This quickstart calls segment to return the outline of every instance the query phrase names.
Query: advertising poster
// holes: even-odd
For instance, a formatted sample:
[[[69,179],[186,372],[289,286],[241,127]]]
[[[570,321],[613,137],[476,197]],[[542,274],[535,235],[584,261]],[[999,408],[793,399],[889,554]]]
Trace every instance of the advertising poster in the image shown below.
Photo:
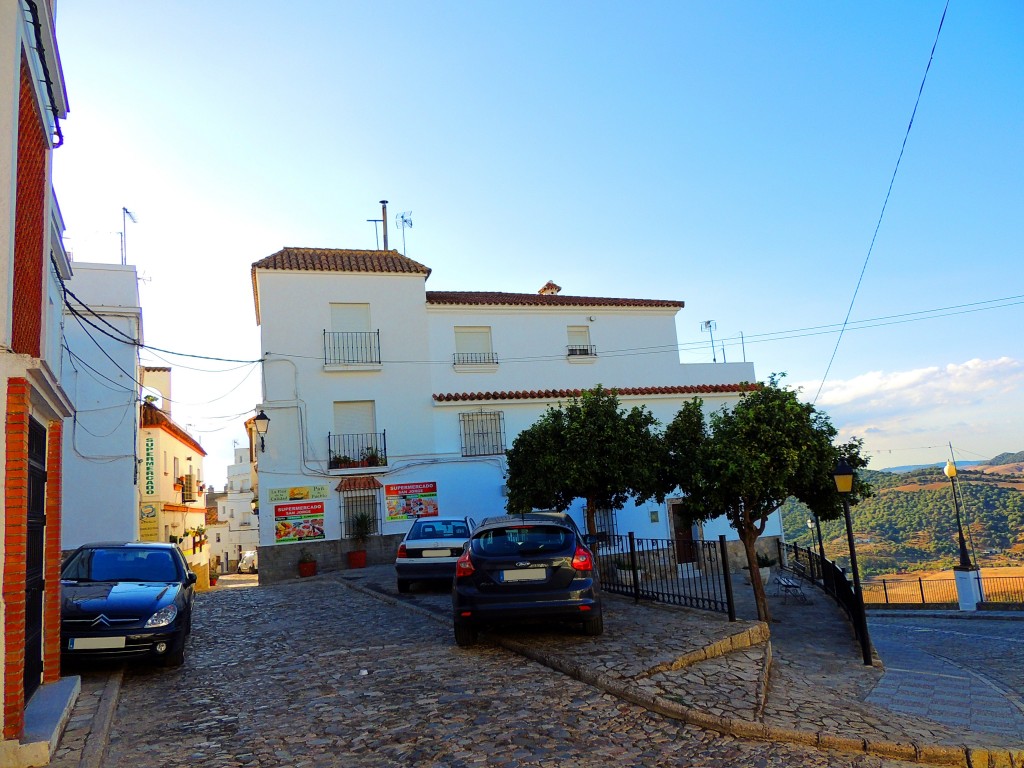
[[[140,506],[139,529],[139,541],[157,541],[159,537],[158,523],[157,518],[157,510],[155,504],[144,504]]]
[[[411,520],[421,517],[439,516],[436,482],[423,482],[419,483],[393,484],[385,486],[387,517],[388,522]]]
[[[296,486],[285,488],[269,488],[268,493],[269,501],[273,503],[276,542],[284,543],[325,538],[324,527],[325,504],[323,500],[329,497],[328,485],[313,485],[311,486]]]

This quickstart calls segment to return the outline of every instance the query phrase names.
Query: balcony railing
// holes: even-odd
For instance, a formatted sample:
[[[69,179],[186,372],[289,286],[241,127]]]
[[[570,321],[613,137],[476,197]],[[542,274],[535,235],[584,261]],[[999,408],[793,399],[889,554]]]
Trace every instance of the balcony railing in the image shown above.
[[[328,434],[329,452],[329,469],[349,469],[353,468],[387,466],[386,432],[380,433]]]
[[[594,345],[567,345],[567,357],[582,356],[592,357],[597,355],[596,346]]]
[[[464,365],[469,365],[498,364],[498,356],[492,352],[456,352],[453,356],[453,363],[455,366]]]
[[[381,361],[380,352],[379,331],[373,332],[334,332],[324,330],[324,360],[326,365],[335,364],[375,364],[379,365]]]

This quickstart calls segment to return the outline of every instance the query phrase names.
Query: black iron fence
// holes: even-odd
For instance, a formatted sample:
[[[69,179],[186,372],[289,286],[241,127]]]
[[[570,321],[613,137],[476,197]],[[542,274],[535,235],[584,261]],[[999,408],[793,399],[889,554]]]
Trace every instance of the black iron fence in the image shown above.
[[[847,613],[859,642],[867,649],[870,643],[866,619],[861,601],[857,599],[852,583],[848,580],[844,571],[827,559],[822,559],[818,553],[808,548],[802,548],[797,545],[779,541],[780,559],[797,575],[819,586],[836,601],[839,606]]]
[[[959,607],[955,578],[926,579],[918,577],[898,579],[875,579],[863,583],[864,600],[867,605],[932,605],[936,607]],[[1024,605],[1024,577],[1007,577],[985,576],[979,571],[974,573],[973,578],[978,580],[981,603],[992,605]]]
[[[381,364],[379,331],[371,332],[333,332],[324,330],[324,364]]]
[[[633,597],[636,601],[645,600],[681,605],[729,614],[730,620],[735,620],[736,614],[724,537],[716,542],[698,540],[680,541],[669,539],[641,539],[630,533],[626,536],[610,535],[594,549],[602,586],[605,591]]]
[[[386,432],[380,433],[328,434],[329,469],[347,469],[361,467],[387,466],[387,458]]]

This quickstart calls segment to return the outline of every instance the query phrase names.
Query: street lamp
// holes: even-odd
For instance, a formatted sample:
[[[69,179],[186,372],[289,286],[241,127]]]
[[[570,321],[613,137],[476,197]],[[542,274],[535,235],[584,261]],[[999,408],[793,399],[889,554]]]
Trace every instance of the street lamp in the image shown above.
[[[852,491],[855,474],[854,470],[844,458],[840,458],[839,462],[834,471],[834,481],[843,503],[850,556],[850,561],[853,578],[860,637],[864,665],[871,665],[872,661],[865,610],[856,556],[849,500],[849,495]]]
[[[954,507],[956,518],[958,533],[959,555],[960,562],[958,566],[962,569],[971,569],[972,565],[969,556],[966,544],[957,498],[956,480],[957,472],[955,465],[952,460],[948,460],[944,469],[944,473],[950,481],[953,494]]]
[[[254,424],[256,431],[260,437],[260,448],[261,452],[265,452],[265,446],[264,437],[268,431],[270,419],[262,409],[254,419]]]

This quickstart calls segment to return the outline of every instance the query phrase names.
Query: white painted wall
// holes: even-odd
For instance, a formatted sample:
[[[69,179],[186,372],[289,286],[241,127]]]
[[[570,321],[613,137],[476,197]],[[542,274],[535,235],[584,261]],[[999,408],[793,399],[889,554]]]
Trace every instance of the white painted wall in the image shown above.
[[[325,530],[328,540],[343,536],[339,480],[361,470],[327,471],[327,436],[333,429],[334,401],[374,400],[377,431],[387,433],[388,466],[372,473],[382,485],[435,481],[440,512],[479,519],[504,513],[505,456],[461,457],[460,412],[502,411],[508,448],[518,433],[533,424],[556,399],[509,400],[488,402],[435,402],[434,394],[591,388],[599,383],[609,388],[750,383],[756,379],[752,363],[681,365],[678,359],[674,308],[451,307],[426,304],[423,275],[365,274],[259,270],[257,276],[261,318],[261,345],[266,359],[263,408],[271,419],[265,452],[258,455],[262,547],[276,544],[269,489],[326,484]],[[331,328],[331,302],[369,302],[372,329],[380,329],[382,366],[356,370],[323,365],[323,332]],[[456,369],[451,362],[455,347],[454,327],[490,326],[498,365]],[[618,532],[634,531],[640,537],[669,537],[670,525],[666,506],[650,502],[618,512]],[[665,424],[692,395],[620,396],[623,407],[645,405]],[[598,357],[584,360],[566,357],[567,327],[587,324]],[[709,394],[704,397],[707,412],[736,401],[736,394]],[[403,533],[409,522],[383,523],[382,533]],[[570,512],[583,524],[583,500],[577,500]],[[380,493],[382,522],[384,518],[384,491]],[[658,510],[658,522],[651,522],[651,510]],[[704,526],[708,537],[719,528]],[[722,531],[735,540],[735,531]]]
[[[136,484],[138,413],[137,393],[138,363],[137,348],[115,340],[66,313],[64,333],[67,345],[75,357],[64,351],[63,384],[77,412],[65,420],[63,435],[63,483],[62,548],[67,550],[95,540],[138,539],[138,490]],[[141,341],[141,312],[135,267],[122,265],[76,263],[68,288],[114,328],[133,339]],[[112,333],[117,334],[98,319],[92,321]]]

